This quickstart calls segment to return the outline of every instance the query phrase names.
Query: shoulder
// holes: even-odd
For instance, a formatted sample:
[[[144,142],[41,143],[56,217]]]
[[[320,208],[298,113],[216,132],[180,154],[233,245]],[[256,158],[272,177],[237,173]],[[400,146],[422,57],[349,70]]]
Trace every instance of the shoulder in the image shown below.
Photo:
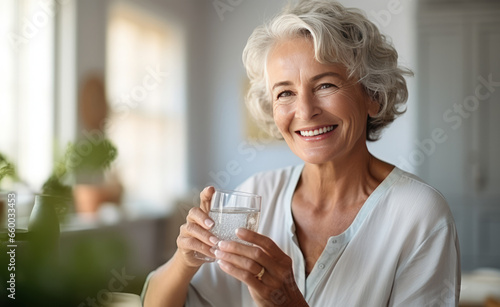
[[[443,228],[454,227],[454,220],[448,203],[443,195],[436,189],[415,175],[396,169],[396,175],[392,184],[383,198],[382,203],[385,203],[385,209],[395,213],[399,217],[401,222],[419,228],[424,227],[428,233]]]
[[[419,204],[422,209],[430,209],[432,208],[447,211],[449,211],[448,203],[443,195],[436,189],[415,175],[401,170],[397,168],[397,177],[389,192],[389,195],[396,200],[405,201],[405,203],[414,204]]]

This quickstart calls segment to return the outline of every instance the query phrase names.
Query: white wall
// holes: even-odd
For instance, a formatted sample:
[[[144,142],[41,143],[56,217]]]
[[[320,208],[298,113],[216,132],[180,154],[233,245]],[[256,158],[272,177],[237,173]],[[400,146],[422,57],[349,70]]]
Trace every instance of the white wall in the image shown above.
[[[247,39],[255,27],[278,12],[286,1],[267,1],[263,0],[243,1],[227,1],[227,3],[240,3],[227,10],[220,9],[219,14],[213,4],[206,12],[208,27],[207,37],[209,45],[205,55],[208,63],[208,77],[205,81],[209,91],[203,104],[210,104],[210,113],[204,114],[200,118],[192,117],[193,121],[211,119],[207,129],[200,127],[197,132],[206,137],[197,137],[210,141],[206,151],[196,153],[194,159],[206,161],[209,165],[199,169],[193,183],[197,188],[214,183],[225,188],[233,188],[249,176],[258,171],[276,168],[301,162],[288,148],[285,143],[249,145],[245,140],[242,122],[244,107],[242,100],[241,89],[245,74],[241,61],[241,54]],[[344,5],[362,8],[372,20],[376,21],[378,15],[381,31],[392,37],[395,45],[400,54],[401,61],[412,69],[416,67],[416,56],[414,50],[416,33],[415,26],[415,9],[412,1],[395,6],[393,2],[390,7],[393,13],[388,10],[388,3],[396,0],[378,0],[374,1],[358,0],[343,1]],[[375,155],[394,164],[400,164],[398,157],[407,157],[413,148],[413,141],[416,137],[415,80],[409,79],[410,99],[407,113],[396,121],[384,134],[380,141],[369,145]],[[199,105],[200,101],[193,101],[193,105]],[[380,13],[381,9],[388,13]]]

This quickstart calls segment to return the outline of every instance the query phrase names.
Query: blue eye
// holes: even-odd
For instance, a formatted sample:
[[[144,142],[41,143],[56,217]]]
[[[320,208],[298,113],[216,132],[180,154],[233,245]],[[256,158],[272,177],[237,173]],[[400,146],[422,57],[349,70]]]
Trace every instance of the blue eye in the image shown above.
[[[319,89],[324,89],[333,88],[331,87],[335,88],[339,88],[336,85],[328,83],[323,83],[325,84],[321,84],[319,87]]]
[[[292,92],[288,90],[286,91],[284,91],[278,94],[277,96],[278,100],[280,98],[284,98],[292,96]]]

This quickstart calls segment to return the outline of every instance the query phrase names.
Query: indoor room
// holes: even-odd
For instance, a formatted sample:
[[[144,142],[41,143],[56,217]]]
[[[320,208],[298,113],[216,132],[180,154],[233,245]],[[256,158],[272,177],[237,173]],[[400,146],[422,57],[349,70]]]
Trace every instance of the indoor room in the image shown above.
[[[1,306],[17,306],[15,302],[44,303],[39,306],[102,306],[124,300],[132,306],[158,306],[144,301],[146,292],[156,294],[160,273],[149,274],[178,255],[179,236],[192,221],[210,186],[223,191],[245,190],[252,175],[295,167],[319,170],[323,164],[298,147],[295,138],[307,141],[340,132],[337,124],[308,136],[298,130],[278,138],[260,125],[246,105],[245,98],[257,84],[254,76],[249,76],[241,57],[255,28],[279,14],[287,3],[301,2],[282,0],[0,0],[0,164]],[[432,247],[425,254],[439,253],[442,261],[425,266],[440,292],[421,303],[386,302],[392,306],[500,306],[500,142],[499,133],[500,97],[500,2],[492,0],[337,0],[341,5],[359,9],[397,51],[396,64],[409,69],[414,75],[404,72],[408,97],[395,121],[382,128],[379,140],[361,142],[384,168],[392,167],[431,188],[449,213],[448,223],[454,242],[455,259],[449,261]],[[325,306],[304,290],[320,268],[323,248],[358,224],[363,231],[363,216],[371,216],[362,202],[344,229],[327,236],[309,271],[303,238],[316,235],[310,231],[299,232],[299,211],[293,211],[291,241],[295,242],[306,269],[303,277],[294,276],[309,306]],[[278,202],[278,190],[255,179],[255,185],[264,185],[259,232],[269,229],[264,222],[282,220],[265,208],[268,202]],[[219,306],[192,283],[188,298],[196,291],[205,305],[194,300],[184,306]],[[240,280],[249,301],[263,307],[252,284]],[[396,217],[382,226],[381,233],[394,232],[405,222]],[[453,278],[431,274],[452,262],[456,265]],[[267,108],[276,121],[294,102]],[[272,268],[263,266],[252,273],[260,283],[270,277]],[[363,270],[361,275],[376,289],[382,275]],[[275,48],[265,60],[251,59],[270,71]],[[297,180],[297,192],[314,193],[315,189],[307,190],[303,176]],[[398,289],[396,281],[382,290],[395,293]],[[298,110],[286,119],[298,124]],[[215,261],[210,264],[218,274],[225,274]],[[262,77],[269,83],[273,76],[266,70]],[[285,51],[292,53],[300,49],[297,43]],[[431,210],[422,220],[435,221]],[[367,89],[362,77],[355,85]],[[344,300],[327,306],[347,306]],[[289,233],[275,225],[272,231]],[[419,230],[410,228],[409,234],[417,236]],[[352,162],[353,174],[361,164]],[[353,255],[372,253],[366,249]],[[397,265],[405,261],[400,253]],[[376,90],[372,100],[382,95]],[[291,90],[284,93],[300,96]]]

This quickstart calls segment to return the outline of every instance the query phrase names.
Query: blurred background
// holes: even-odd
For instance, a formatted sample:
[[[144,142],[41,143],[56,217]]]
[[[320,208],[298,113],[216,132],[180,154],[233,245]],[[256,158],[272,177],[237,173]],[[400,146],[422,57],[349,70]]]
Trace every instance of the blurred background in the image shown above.
[[[0,184],[3,198],[8,191],[16,191],[17,228],[27,229],[35,194],[43,192],[43,186],[60,165],[77,165],[96,152],[93,147],[108,139],[114,147],[102,155],[116,154],[110,164],[92,171],[65,172],[60,181],[71,187],[73,201],[60,213],[60,257],[74,276],[84,276],[82,283],[98,285],[93,291],[95,297],[108,287],[106,283],[118,274],[127,276],[120,291],[139,293],[147,273],[168,259],[175,249],[175,241],[182,218],[190,207],[197,205],[199,192],[207,185],[231,189],[256,172],[301,163],[283,142],[273,140],[258,129],[248,116],[243,100],[248,81],[240,58],[247,39],[255,27],[278,12],[287,1],[241,0],[1,0],[0,9],[0,153],[16,167],[16,176],[6,177]],[[460,239],[465,286],[462,292],[473,297],[463,303],[480,304],[487,295],[499,295],[500,243],[500,141],[500,128],[500,1],[396,0],[341,0],[347,6],[360,8],[392,41],[399,53],[401,63],[416,72],[408,81],[410,95],[406,112],[389,127],[378,142],[368,144],[373,154],[407,171],[415,173],[444,194],[454,214]],[[5,229],[7,205],[3,204],[0,226]],[[74,144],[68,157],[68,143]]]

